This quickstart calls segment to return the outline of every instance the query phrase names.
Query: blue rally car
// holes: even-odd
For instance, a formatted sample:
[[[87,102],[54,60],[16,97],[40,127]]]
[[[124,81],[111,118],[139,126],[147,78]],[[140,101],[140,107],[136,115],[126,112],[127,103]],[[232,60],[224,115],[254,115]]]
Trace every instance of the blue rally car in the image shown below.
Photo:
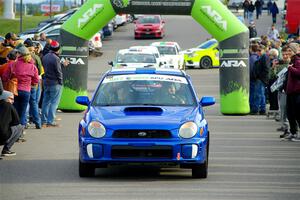
[[[85,96],[81,96],[77,97],[76,102],[82,105],[87,105],[88,107],[83,118],[80,122],[78,131],[79,137],[79,173],[80,177],[89,177],[95,175],[95,168],[103,168],[111,165],[120,164],[144,163],[162,166],[178,166],[192,169],[192,176],[195,178],[206,178],[208,171],[209,137],[208,124],[204,117],[203,108],[205,106],[213,105],[216,100],[212,97],[203,97],[200,101],[197,97],[189,76],[184,71],[171,69],[140,68],[128,69],[113,69],[105,73],[98,86],[91,100]]]

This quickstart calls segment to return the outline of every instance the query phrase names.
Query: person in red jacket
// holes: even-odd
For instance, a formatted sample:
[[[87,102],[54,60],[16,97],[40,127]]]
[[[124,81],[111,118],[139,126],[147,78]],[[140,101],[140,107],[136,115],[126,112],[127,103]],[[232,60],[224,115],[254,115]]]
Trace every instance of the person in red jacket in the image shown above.
[[[288,77],[286,89],[287,99],[287,115],[290,126],[290,133],[289,135],[285,137],[285,139],[289,139],[295,141],[300,141],[298,136],[297,135],[298,128],[300,127],[300,49],[299,44],[295,43],[290,43],[289,46],[296,54],[292,57],[291,61],[291,65],[288,68]]]

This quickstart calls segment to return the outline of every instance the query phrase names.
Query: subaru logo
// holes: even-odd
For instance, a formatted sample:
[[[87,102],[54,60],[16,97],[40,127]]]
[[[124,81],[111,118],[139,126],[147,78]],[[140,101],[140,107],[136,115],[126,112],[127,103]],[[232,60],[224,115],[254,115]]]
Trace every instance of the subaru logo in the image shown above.
[[[139,131],[138,136],[143,137],[147,136],[147,133],[145,132],[140,132]]]

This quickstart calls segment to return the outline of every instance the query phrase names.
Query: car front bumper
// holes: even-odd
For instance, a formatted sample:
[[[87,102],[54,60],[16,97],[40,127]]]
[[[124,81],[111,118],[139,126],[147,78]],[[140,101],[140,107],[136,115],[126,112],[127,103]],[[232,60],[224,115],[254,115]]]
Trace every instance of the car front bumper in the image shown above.
[[[197,164],[204,163],[206,159],[207,139],[205,138],[201,138],[185,140],[181,139],[152,140],[140,141],[142,140],[127,140],[105,139],[102,140],[90,138],[80,138],[79,142],[80,154],[80,159],[83,163],[106,164],[118,164],[141,163],[162,163],[185,164]]]

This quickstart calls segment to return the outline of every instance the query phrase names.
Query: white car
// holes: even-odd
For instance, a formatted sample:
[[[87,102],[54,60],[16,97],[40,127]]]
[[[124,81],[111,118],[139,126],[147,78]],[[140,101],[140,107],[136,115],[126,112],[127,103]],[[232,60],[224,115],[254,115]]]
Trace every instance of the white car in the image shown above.
[[[179,46],[178,43],[174,42],[155,42],[150,45],[153,46],[157,47],[160,53],[166,63],[166,66],[170,68],[179,69],[185,69],[184,55],[181,51]]]
[[[151,51],[145,49],[136,51],[137,50],[124,49],[120,49],[117,54],[115,61],[112,61],[108,63],[114,68],[138,68],[149,67],[153,67],[157,68],[161,66],[158,60],[155,56]]]
[[[161,67],[165,67],[166,63],[167,64],[164,57],[161,55],[157,47],[153,46],[131,46],[129,49],[129,50],[134,51],[146,50],[152,52],[155,56],[159,63],[160,68]]]
[[[123,26],[127,21],[127,14],[117,14],[115,17],[115,21],[117,26]]]

